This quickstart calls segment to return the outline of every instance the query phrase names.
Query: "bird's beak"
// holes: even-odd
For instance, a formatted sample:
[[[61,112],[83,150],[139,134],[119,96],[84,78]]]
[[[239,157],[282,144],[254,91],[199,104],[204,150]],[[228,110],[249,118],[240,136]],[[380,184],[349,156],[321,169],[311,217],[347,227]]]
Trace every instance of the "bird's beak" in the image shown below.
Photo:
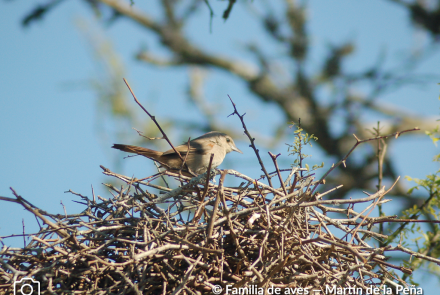
[[[240,153],[243,154],[243,152],[235,146],[231,146],[232,150]]]

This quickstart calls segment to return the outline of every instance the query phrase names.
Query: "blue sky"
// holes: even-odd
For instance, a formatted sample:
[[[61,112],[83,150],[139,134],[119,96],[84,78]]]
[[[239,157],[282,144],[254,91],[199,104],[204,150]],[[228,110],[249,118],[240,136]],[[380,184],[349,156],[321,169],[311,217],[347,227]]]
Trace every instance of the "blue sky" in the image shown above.
[[[100,111],[96,93],[88,82],[92,79],[98,80],[103,77],[84,31],[101,31],[121,58],[128,79],[139,99],[158,119],[177,118],[188,121],[201,115],[189,102],[185,93],[188,80],[188,69],[160,69],[136,62],[134,54],[144,46],[158,54],[168,55],[158,44],[156,38],[131,22],[125,20],[104,29],[92,13],[79,1],[66,1],[42,20],[27,28],[20,27],[20,20],[35,5],[27,1],[5,1],[1,3],[0,52],[0,196],[13,197],[8,187],[13,187],[18,193],[40,208],[55,213],[63,213],[62,200],[69,213],[76,213],[84,207],[73,202],[75,196],[63,193],[69,189],[90,196],[92,184],[96,194],[108,197],[108,193],[101,183],[109,180],[102,175],[99,164],[114,170],[116,160],[124,156],[109,147],[117,140],[113,133],[103,134],[96,120]],[[411,28],[405,11],[386,1],[312,0],[308,13],[310,24],[308,29],[311,34],[311,69],[319,66],[327,45],[352,40],[356,45],[356,52],[349,57],[344,67],[355,72],[373,64],[382,49],[386,51],[388,60],[387,66],[392,67],[404,58],[401,53],[429,40],[424,35]],[[269,45],[269,40],[243,5],[237,5],[226,23],[220,17],[226,3],[217,1],[212,3],[217,15],[213,21],[213,31],[209,33],[209,13],[202,10],[188,26],[189,38],[209,51],[253,63],[253,59],[243,49],[246,40],[251,40],[277,59],[282,49]],[[258,102],[241,82],[224,72],[209,71],[204,90],[208,102],[216,106],[216,118],[225,126],[239,126],[237,117],[227,117],[232,111],[226,94],[233,96],[241,113],[247,112],[245,119],[250,129],[270,137],[274,124],[284,121],[284,117],[275,105]],[[390,154],[397,162],[399,174],[421,178],[439,168],[431,160],[439,151],[429,140],[420,136],[406,136],[391,144]],[[420,86],[403,88],[380,98],[380,102],[396,105],[408,112],[435,119],[439,116],[438,85],[434,82]],[[25,221],[26,233],[38,230],[35,219],[17,205],[2,202],[0,208],[0,236],[22,232],[22,217]],[[248,167],[255,167],[257,163],[248,143],[243,139],[236,144],[246,155],[230,154],[221,168],[226,168],[238,161]],[[136,158],[125,160],[120,172],[141,177],[153,171],[149,160]],[[435,54],[421,65],[417,72],[437,74],[440,67],[440,54]],[[177,134],[170,132],[173,142],[179,142],[186,136],[196,137],[201,134]],[[285,164],[288,160],[285,145],[279,144],[273,152],[282,154]],[[327,168],[332,163],[321,157],[319,150],[312,151],[316,164],[326,160]],[[7,245],[22,246],[22,238],[4,240]],[[367,112],[363,115],[366,122],[373,123],[380,118]],[[421,283],[426,292],[438,282],[425,280]],[[152,15],[157,11],[152,2],[148,8]],[[253,173],[251,168],[242,168],[245,174]],[[255,4],[257,16],[262,6]],[[271,163],[264,152],[265,163]],[[286,142],[293,140],[288,135]]]

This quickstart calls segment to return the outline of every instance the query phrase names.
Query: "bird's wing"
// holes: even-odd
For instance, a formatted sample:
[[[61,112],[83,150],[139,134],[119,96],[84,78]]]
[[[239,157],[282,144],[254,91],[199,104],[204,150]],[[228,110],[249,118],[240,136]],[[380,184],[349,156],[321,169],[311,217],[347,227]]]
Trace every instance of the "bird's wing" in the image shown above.
[[[190,149],[188,155],[188,156],[196,154],[206,154],[210,153],[213,149],[216,143],[214,141],[203,139],[197,139],[190,141]],[[175,148],[181,155],[184,158],[188,150],[188,146],[187,144],[183,144],[176,147]],[[171,149],[164,152],[163,156],[171,155],[175,155],[175,150]]]

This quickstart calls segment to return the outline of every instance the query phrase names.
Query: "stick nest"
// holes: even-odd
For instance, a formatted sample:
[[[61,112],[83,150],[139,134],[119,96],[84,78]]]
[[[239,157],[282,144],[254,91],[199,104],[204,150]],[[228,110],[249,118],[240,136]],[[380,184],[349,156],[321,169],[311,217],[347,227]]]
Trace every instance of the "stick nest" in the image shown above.
[[[82,213],[74,215],[53,215],[38,209],[13,191],[16,198],[7,201],[17,202],[43,222],[38,233],[30,235],[31,241],[23,248],[3,248],[0,253],[0,294],[12,294],[13,283],[25,277],[39,280],[42,294],[213,294],[213,290],[225,292],[227,285],[236,288],[304,288],[311,294],[317,289],[324,295],[326,286],[349,287],[365,289],[374,286],[402,284],[395,270],[409,274],[412,270],[388,263],[384,252],[391,251],[413,252],[400,246],[376,247],[375,239],[386,239],[384,235],[375,232],[373,225],[394,217],[368,217],[368,210],[372,210],[382,199],[386,192],[382,189],[366,198],[349,200],[343,199],[323,200],[324,193],[313,193],[313,188],[319,184],[312,175],[300,176],[299,169],[293,168],[287,180],[282,180],[278,169],[279,180],[284,181],[280,188],[271,187],[232,170],[212,171],[210,176],[222,174],[218,183],[206,181],[206,173],[192,179],[167,172],[162,177],[177,179],[182,184],[175,190],[152,184],[152,178],[139,180],[114,173],[103,166],[104,174],[123,180],[127,185],[119,188],[107,184],[114,197],[107,199],[93,195],[93,199],[77,194],[86,208]],[[227,187],[222,184],[227,173],[244,181],[239,187]],[[359,213],[354,210],[354,204],[368,201],[366,209]],[[156,194],[150,193],[155,189],[160,191]]]

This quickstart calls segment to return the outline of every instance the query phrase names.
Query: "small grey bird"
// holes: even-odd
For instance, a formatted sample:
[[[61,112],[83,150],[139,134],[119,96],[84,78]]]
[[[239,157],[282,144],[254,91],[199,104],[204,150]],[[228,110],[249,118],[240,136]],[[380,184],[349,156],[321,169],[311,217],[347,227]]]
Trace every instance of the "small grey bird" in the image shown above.
[[[214,156],[211,167],[214,168],[220,165],[223,161],[227,153],[234,151],[241,153],[243,152],[237,148],[232,138],[226,134],[216,131],[212,131],[190,141],[190,149],[186,161],[186,163],[192,172],[199,175],[207,171],[209,164],[211,154],[214,154]],[[160,163],[165,169],[177,171],[182,167],[182,161],[173,149],[162,152],[157,151],[141,147],[119,144],[115,144],[111,147],[126,152],[138,154],[144,156]],[[188,144],[183,144],[174,148],[181,154],[184,159],[188,149]]]

